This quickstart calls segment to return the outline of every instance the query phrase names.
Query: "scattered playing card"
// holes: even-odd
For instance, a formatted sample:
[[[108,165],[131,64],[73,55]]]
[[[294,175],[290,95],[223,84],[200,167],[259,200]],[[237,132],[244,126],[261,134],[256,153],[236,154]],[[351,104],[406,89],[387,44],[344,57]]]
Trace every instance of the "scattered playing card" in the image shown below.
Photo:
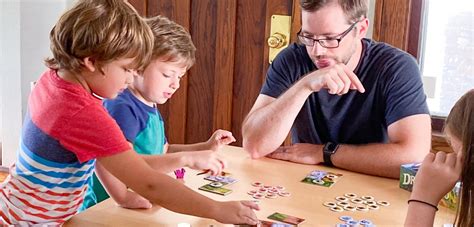
[[[270,219],[287,223],[295,225],[297,225],[303,222],[305,219],[300,218],[293,216],[281,213],[276,212],[269,216],[268,215],[268,219]]]
[[[209,175],[211,176],[207,176],[203,179],[215,182],[220,182],[230,184],[237,182],[237,180],[233,178],[225,176],[215,176]]]
[[[330,172],[316,170],[314,171],[313,171],[305,177],[302,181],[302,182],[326,187],[330,187],[337,182],[338,179],[344,175],[341,174]]]
[[[205,174],[210,173],[210,170],[203,170],[203,171],[198,173],[197,175],[201,175]],[[230,176],[231,174],[227,172],[223,171],[222,171],[220,175],[221,176]]]
[[[231,193],[232,191],[231,189],[223,188],[222,186],[226,185],[225,184],[220,182],[214,182],[207,184],[200,187],[199,190],[201,190],[214,193],[221,195],[226,195]],[[219,183],[220,185],[220,186],[215,184],[215,183]],[[220,187],[215,187],[218,186]]]
[[[270,221],[263,220],[259,220],[259,224],[255,225],[248,225],[244,224],[238,225],[235,226],[242,227],[292,227],[293,225],[283,223],[279,223]]]

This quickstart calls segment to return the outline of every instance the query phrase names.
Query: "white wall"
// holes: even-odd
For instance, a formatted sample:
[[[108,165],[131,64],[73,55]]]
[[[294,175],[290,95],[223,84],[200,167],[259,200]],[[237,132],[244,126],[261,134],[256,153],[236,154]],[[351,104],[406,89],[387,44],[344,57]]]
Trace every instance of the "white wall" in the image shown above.
[[[3,101],[2,97],[3,79],[2,73],[0,70],[0,143],[1,145],[2,137],[2,127],[3,129],[2,123],[3,119],[2,118],[2,101]],[[3,56],[4,58],[3,49],[3,42],[0,41],[0,64],[1,62],[0,68],[3,68]],[[0,16],[0,31],[3,31],[3,25],[2,27],[3,22],[3,18],[4,17]],[[0,12],[4,13],[3,12],[3,4],[4,3],[0,2]],[[0,39],[1,41],[2,37],[0,34]],[[1,153],[0,155],[0,160],[1,160]],[[1,151],[1,146],[0,148],[0,153]],[[0,165],[1,165],[1,161],[0,161]]]
[[[21,76],[20,53],[21,48],[20,41],[20,4],[16,1],[2,1],[0,17],[2,18],[0,28],[2,32],[0,41],[2,48],[2,66],[0,69],[2,92],[2,129],[1,133],[2,137],[2,165],[7,166],[13,162],[21,128]]]
[[[22,122],[26,110],[28,97],[30,89],[30,82],[38,79],[40,75],[46,68],[43,63],[43,60],[50,55],[49,46],[49,32],[60,16],[71,3],[74,0],[0,0],[0,29],[2,32],[0,38],[0,45],[2,52],[0,60],[1,65],[0,70],[1,79],[0,81],[1,112],[2,123],[0,128],[2,145],[2,166],[9,166],[15,159],[16,151],[18,147]]]
[[[369,27],[366,36],[368,38],[372,38],[373,32],[374,17],[375,11],[375,6],[376,0],[369,0],[369,10],[368,14],[369,24],[370,22]]]

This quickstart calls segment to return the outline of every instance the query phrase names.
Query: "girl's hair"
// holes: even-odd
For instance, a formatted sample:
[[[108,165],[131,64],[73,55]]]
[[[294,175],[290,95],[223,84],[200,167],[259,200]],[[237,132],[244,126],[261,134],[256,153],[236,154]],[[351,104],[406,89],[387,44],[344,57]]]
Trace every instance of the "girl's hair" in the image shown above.
[[[474,142],[474,89],[471,89],[458,100],[447,117],[445,129],[448,129],[452,136],[462,141],[462,150],[464,157],[463,168],[461,178],[461,190],[459,198],[459,205],[456,220],[456,226],[474,226],[474,186],[473,182],[474,178],[474,149],[473,151]]]
[[[163,16],[158,16],[151,18],[145,20],[150,27],[154,36],[154,42],[152,54],[152,59],[154,60],[159,58],[165,61],[176,61],[183,62],[188,70],[195,62],[195,53],[196,49],[193,43],[190,35],[185,28]]]
[[[45,60],[46,66],[52,69],[62,69],[76,73],[80,73],[83,69],[83,59],[90,56],[94,61],[95,66],[101,71],[102,66],[120,58],[134,58],[131,68],[140,70],[147,65],[151,57],[151,52],[153,44],[153,35],[151,30],[130,4],[123,0],[79,0],[73,7],[62,15],[50,33],[50,47],[53,57]]]
[[[349,23],[353,23],[361,19],[362,17],[365,18],[367,17],[368,7],[368,0],[300,0],[300,5],[303,10],[309,12],[314,12],[324,7],[332,4],[336,4],[340,5]]]

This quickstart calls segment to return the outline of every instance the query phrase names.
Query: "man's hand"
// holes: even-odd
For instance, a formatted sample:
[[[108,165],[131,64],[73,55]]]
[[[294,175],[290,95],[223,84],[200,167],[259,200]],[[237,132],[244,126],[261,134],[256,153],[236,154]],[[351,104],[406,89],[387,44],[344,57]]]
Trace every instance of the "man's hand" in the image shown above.
[[[323,88],[327,89],[330,94],[334,94],[341,95],[348,93],[349,90],[357,90],[362,93],[364,93],[365,89],[359,79],[346,65],[342,63],[338,63],[330,67],[319,69],[310,73],[306,75],[304,79],[309,80],[309,88],[314,92],[318,92]]]
[[[215,151],[219,150],[222,146],[227,145],[231,143],[236,141],[231,132],[225,130],[219,129],[213,133],[213,134],[206,143],[209,150],[211,150]]]
[[[273,152],[267,155],[267,157],[277,159],[289,161],[298,163],[309,164],[318,164],[323,162],[323,157],[322,153],[323,145],[315,144],[303,143],[299,143],[289,146],[284,146],[280,147]]]

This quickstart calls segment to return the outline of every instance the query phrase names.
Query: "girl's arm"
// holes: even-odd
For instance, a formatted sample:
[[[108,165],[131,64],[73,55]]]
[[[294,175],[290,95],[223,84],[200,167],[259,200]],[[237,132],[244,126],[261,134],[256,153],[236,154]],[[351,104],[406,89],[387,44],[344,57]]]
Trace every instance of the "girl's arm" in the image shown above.
[[[433,226],[434,219],[438,204],[442,197],[449,192],[460,178],[462,170],[462,163],[463,154],[460,152],[447,154],[444,152],[437,152],[436,154],[430,153],[426,156],[422,164],[415,177],[415,180],[409,202],[408,211],[405,222],[405,226]]]

